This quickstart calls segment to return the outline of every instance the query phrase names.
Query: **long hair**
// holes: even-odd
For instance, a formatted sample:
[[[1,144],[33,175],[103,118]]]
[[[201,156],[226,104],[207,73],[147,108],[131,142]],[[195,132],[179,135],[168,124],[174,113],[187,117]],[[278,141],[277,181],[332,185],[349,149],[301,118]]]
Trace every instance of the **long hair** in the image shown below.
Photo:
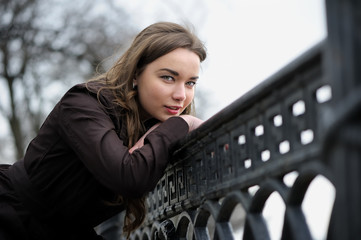
[[[145,132],[145,129],[140,118],[140,107],[138,102],[136,89],[133,89],[133,80],[143,72],[146,66],[158,58],[176,49],[181,48],[188,49],[198,55],[201,62],[205,60],[206,56],[206,51],[204,45],[190,29],[174,23],[166,22],[159,22],[149,26],[143,30],[137,35],[128,49],[114,64],[108,71],[91,80],[105,83],[104,87],[99,89],[98,96],[103,89],[109,89],[113,94],[115,98],[114,103],[123,109],[122,120],[125,122],[128,148],[132,147]],[[126,205],[126,213],[123,230],[129,234],[132,231],[141,225],[144,220],[146,215],[145,198],[144,197],[137,199],[126,199],[122,198]],[[184,110],[182,114],[189,114],[193,112],[194,108],[194,101]]]

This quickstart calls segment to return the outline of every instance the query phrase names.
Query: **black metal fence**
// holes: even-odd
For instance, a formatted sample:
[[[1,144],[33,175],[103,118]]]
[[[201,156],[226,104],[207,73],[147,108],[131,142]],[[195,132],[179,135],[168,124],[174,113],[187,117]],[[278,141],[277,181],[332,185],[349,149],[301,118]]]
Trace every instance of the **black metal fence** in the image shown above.
[[[149,212],[146,224],[132,235],[131,239],[165,239],[164,232],[168,235],[168,239],[338,239],[358,239],[361,235],[361,126],[361,2],[357,0],[326,0],[328,32],[327,39],[311,49],[277,73],[221,111],[184,139],[175,154],[171,165],[167,168],[166,173],[148,199]],[[325,215],[315,221],[326,227],[322,235],[317,235],[310,224],[314,219],[306,215],[305,198],[312,185],[321,178],[327,182],[328,194],[319,194],[321,207],[330,205],[330,216]],[[270,198],[276,194],[279,202],[271,207],[272,212],[279,216],[280,225],[277,233],[273,233],[272,221],[277,219],[268,220],[265,211]],[[325,190],[323,184],[316,192]],[[317,213],[313,212],[313,218],[317,217]]]

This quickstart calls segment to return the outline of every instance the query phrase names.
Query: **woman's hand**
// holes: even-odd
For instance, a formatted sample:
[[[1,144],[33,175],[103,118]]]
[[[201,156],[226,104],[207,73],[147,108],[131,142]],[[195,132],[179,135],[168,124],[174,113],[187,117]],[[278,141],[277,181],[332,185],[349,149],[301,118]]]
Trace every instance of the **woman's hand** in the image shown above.
[[[142,147],[144,144],[144,140],[147,135],[152,131],[158,127],[161,123],[158,123],[154,125],[141,137],[132,148],[129,149],[129,153],[131,153],[135,150]]]
[[[192,131],[200,126],[204,121],[196,117],[189,115],[180,115],[180,117],[182,117],[187,123],[189,127],[189,131]]]
[[[181,115],[178,117],[182,117],[187,123],[189,127],[189,131],[192,131],[200,126],[204,121],[200,119],[190,115]],[[131,153],[135,150],[144,146],[144,140],[146,136],[160,125],[162,123],[157,123],[148,130],[136,143],[133,147],[129,149],[129,153]]]

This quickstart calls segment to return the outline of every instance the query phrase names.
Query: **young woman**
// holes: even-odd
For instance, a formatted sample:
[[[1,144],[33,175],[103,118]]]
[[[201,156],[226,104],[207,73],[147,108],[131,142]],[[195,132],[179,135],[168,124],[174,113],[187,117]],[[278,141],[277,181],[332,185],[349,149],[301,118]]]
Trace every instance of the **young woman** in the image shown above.
[[[128,50],[118,60],[109,71],[83,84],[76,85],[67,92],[46,119],[37,136],[30,143],[23,159],[11,166],[0,165],[0,239],[102,239],[94,232],[94,227],[123,210],[126,211],[124,231],[128,233],[137,228],[145,218],[144,196],[153,189],[163,174],[172,153],[176,142],[201,124],[201,120],[190,115],[192,108],[194,93],[194,87],[199,77],[200,64],[206,57],[205,49],[201,41],[192,33],[182,26],[172,23],[161,22],[151,25],[139,33]]]

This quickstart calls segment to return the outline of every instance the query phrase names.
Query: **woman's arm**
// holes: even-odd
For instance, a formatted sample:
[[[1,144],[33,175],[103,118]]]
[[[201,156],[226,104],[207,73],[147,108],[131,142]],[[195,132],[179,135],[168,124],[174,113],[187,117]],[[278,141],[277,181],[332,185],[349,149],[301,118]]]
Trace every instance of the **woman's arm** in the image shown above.
[[[146,136],[160,125],[162,123],[157,123],[148,130],[136,143],[133,147],[129,149],[129,153],[133,153],[133,151],[142,147],[143,145],[144,147],[144,140]]]
[[[150,131],[144,139],[144,146],[130,154],[127,146],[125,146],[123,139],[120,139],[115,130],[114,124],[109,116],[94,96],[89,95],[87,91],[83,89],[74,89],[68,92],[59,105],[58,116],[59,134],[62,138],[73,150],[78,157],[93,176],[102,184],[115,192],[127,197],[139,197],[148,191],[152,190],[163,175],[166,167],[173,151],[173,146],[177,141],[186,136],[189,130],[189,126],[183,118],[177,117],[172,117]]]

